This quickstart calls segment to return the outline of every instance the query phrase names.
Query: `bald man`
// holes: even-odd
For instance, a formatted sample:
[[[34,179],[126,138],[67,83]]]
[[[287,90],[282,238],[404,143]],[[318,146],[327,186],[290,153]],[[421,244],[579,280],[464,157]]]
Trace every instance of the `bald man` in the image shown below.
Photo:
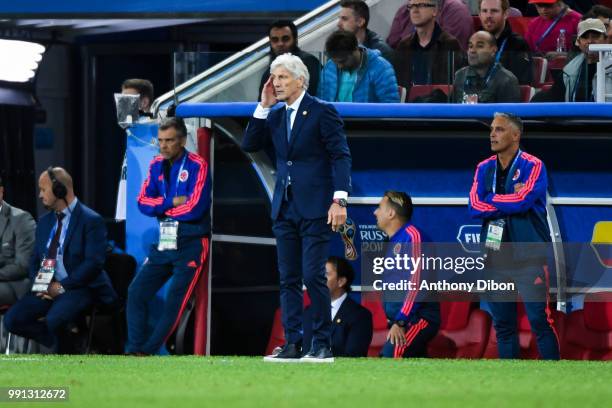
[[[6,329],[21,336],[32,339],[58,352],[74,351],[59,341],[67,326],[92,305],[97,302],[108,304],[115,302],[117,297],[103,268],[105,259],[106,243],[106,229],[102,217],[79,201],[74,193],[72,178],[64,168],[50,167],[39,176],[39,197],[49,212],[40,219],[36,229],[35,247],[29,268],[29,275],[33,284],[30,292],[10,308],[4,319]]]

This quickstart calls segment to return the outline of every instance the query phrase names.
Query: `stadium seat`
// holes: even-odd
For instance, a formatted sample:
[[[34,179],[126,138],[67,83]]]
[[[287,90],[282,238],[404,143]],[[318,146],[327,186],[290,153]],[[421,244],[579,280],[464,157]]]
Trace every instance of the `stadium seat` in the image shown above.
[[[398,86],[398,90],[400,99],[400,103],[404,103],[406,100],[407,92],[406,88],[402,86]]]
[[[476,359],[482,357],[488,338],[491,324],[489,316],[481,310],[472,308],[472,302],[468,301],[448,302],[440,302],[441,310],[441,323],[440,330],[428,346],[428,356],[436,358],[465,358]]]
[[[524,306],[522,302],[517,302],[517,313],[519,336],[519,341],[521,358],[526,359],[538,359],[539,357],[536,340],[531,331],[530,324]],[[554,304],[551,304],[551,315],[554,321],[553,325],[558,336],[560,343],[563,337],[565,324],[565,314],[554,309]],[[497,340],[494,328],[492,324],[488,343],[483,358],[494,359],[498,358]]]
[[[446,94],[447,96],[451,94],[452,90],[452,85],[444,84],[433,84],[431,85],[413,85],[410,89],[409,95],[408,97],[408,101],[413,101],[415,98],[429,95],[436,89],[440,90]]]
[[[533,87],[540,88],[546,83],[548,66],[548,62],[546,58],[533,56],[532,58],[533,64],[532,63],[533,75]]]
[[[567,56],[560,55],[548,61],[547,68],[547,75],[546,82],[550,83],[554,82],[556,73],[562,70],[566,64],[568,59]]]
[[[586,295],[583,310],[574,311],[567,316],[566,329],[561,351],[562,358],[576,360],[612,360],[612,294],[608,293],[594,293]]]
[[[527,28],[529,24],[534,17],[509,17],[508,20],[512,29],[512,31],[524,37],[527,31]]]
[[[92,308],[89,323],[89,328],[85,353],[89,353],[94,342],[94,336],[99,335],[103,341],[96,341],[99,351],[116,354],[123,354],[124,344],[127,337],[126,326],[125,306],[127,299],[128,288],[135,274],[137,266],[137,262],[132,255],[116,253],[109,253],[106,257],[104,269],[107,273],[110,279],[112,285],[118,296],[117,302],[113,305],[96,305]],[[106,317],[110,325],[100,328],[105,330],[96,330],[97,323],[102,317]],[[107,327],[112,327],[112,332],[108,333]]]
[[[521,102],[529,102],[535,93],[535,92],[534,88],[528,85],[520,85]]]
[[[376,292],[372,292],[368,293],[363,293],[362,296],[361,304],[371,312],[373,324],[373,337],[368,352],[368,357],[378,357],[385,343],[388,330],[388,322],[382,304],[380,293]]]

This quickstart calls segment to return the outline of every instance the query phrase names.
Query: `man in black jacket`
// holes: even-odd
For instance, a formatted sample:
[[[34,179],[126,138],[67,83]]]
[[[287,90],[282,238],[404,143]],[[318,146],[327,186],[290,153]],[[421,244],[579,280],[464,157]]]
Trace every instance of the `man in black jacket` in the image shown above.
[[[301,50],[298,46],[298,37],[297,28],[293,22],[286,20],[277,20],[269,26],[268,32],[270,43],[270,54],[269,52],[270,63],[278,56],[286,53],[290,53],[299,57],[306,66],[310,76],[309,86],[307,92],[311,95],[316,95],[318,87],[321,65],[318,59],[313,55]],[[269,69],[267,69],[262,76],[259,88],[258,95],[260,95],[264,85],[267,81],[270,75]]]
[[[516,76],[520,84],[530,84],[532,80],[532,62],[528,44],[523,37],[513,32],[511,27],[507,20],[509,11],[510,5],[508,0],[480,0],[479,5],[479,16],[483,29],[492,34],[496,39],[498,50],[496,56],[497,61]]]
[[[373,333],[372,315],[370,311],[352,299],[349,295],[354,277],[354,270],[346,259],[334,256],[330,256],[325,265],[326,271],[327,285],[330,291],[332,320],[332,334],[331,339],[333,356],[356,357],[366,357]],[[308,307],[304,312],[304,344],[307,345],[311,342],[312,334],[311,324],[305,324],[311,320],[311,311]]]

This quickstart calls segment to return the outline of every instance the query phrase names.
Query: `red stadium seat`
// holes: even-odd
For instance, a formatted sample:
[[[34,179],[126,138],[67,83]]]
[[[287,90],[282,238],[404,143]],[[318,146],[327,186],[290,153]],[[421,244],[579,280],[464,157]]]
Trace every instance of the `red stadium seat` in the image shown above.
[[[373,337],[368,352],[368,357],[375,357],[379,356],[380,352],[386,341],[386,337],[388,330],[387,318],[383,308],[379,292],[371,292],[367,293],[363,293],[362,296],[361,304],[372,313],[373,329]]]
[[[528,85],[520,85],[521,102],[529,102],[535,93],[535,89]]]
[[[562,56],[562,55],[554,58],[548,61],[548,65],[546,82],[550,82],[550,83],[554,82],[553,71],[561,71],[566,64],[568,59],[567,56]]]
[[[512,29],[512,31],[524,37],[527,31],[527,28],[529,24],[534,17],[509,17],[508,20]]]
[[[535,88],[540,88],[546,83],[548,67],[548,62],[546,58],[533,56],[532,59],[533,63],[532,67],[533,71],[533,84]]]
[[[408,97],[408,101],[413,101],[415,98],[430,95],[434,90],[438,89],[445,93],[447,96],[451,94],[452,90],[452,85],[444,84],[433,84],[431,85],[414,85],[410,88],[410,92]]]
[[[441,302],[441,324],[439,332],[436,336],[430,343],[428,349],[428,356],[436,358],[481,358],[488,339],[491,324],[489,316],[484,312],[478,309],[472,309],[472,303],[468,301],[463,301],[459,302]]]
[[[612,360],[612,294],[608,293],[596,293],[588,294],[585,298],[584,309],[570,313],[567,318],[565,335],[561,350],[561,355],[563,359],[584,360]]]
[[[539,359],[536,340],[531,331],[530,325],[523,303],[519,302],[517,305],[517,313],[519,336],[519,341],[521,358],[526,359]],[[565,314],[555,310],[551,304],[551,315],[554,321],[553,325],[561,343],[563,337],[565,324]],[[498,358],[497,340],[494,328],[495,327],[491,326],[491,331],[486,349],[483,357],[491,359]]]

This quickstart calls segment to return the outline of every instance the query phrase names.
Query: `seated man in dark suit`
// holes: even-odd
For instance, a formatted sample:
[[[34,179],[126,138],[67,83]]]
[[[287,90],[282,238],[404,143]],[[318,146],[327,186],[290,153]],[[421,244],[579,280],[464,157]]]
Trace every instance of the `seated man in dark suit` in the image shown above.
[[[343,258],[330,256],[325,264],[327,283],[331,298],[332,333],[331,338],[333,356],[356,357],[366,357],[373,333],[372,315],[370,311],[353,300],[349,295],[354,277],[354,270],[348,261]],[[311,311],[308,307],[304,312],[304,345],[310,344],[312,338]]]
[[[32,339],[45,346],[62,352],[57,338],[65,332],[68,325],[73,322],[96,301],[107,304],[113,303],[117,297],[103,268],[105,260],[106,242],[106,229],[102,217],[81,203],[74,194],[71,176],[62,168],[50,168],[39,177],[40,196],[43,205],[51,211],[41,218],[36,229],[35,246],[29,269],[30,279],[33,283],[32,290],[9,309],[4,319],[6,329],[15,334]]]

